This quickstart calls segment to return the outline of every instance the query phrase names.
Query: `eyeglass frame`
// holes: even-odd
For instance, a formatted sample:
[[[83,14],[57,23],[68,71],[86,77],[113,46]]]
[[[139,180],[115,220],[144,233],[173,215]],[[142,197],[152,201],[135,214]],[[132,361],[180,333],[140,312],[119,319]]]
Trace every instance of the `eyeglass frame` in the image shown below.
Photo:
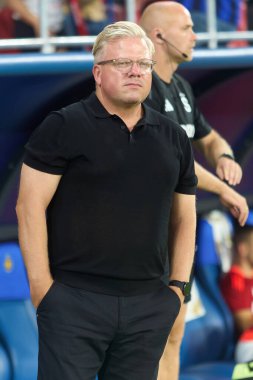
[[[131,62],[131,66],[130,66],[128,71],[124,72],[127,73],[132,69],[134,63],[136,63],[140,69],[141,72],[140,62],[145,60],[149,61],[151,66],[150,67],[147,72],[141,73],[144,74],[151,74],[153,70],[154,66],[157,62],[154,60],[148,58],[144,58],[137,60],[133,60],[129,58],[124,58],[123,57],[119,58],[113,59],[101,61],[100,62],[96,62],[96,65],[102,65],[111,64],[119,71],[123,73],[125,73],[114,64],[120,60],[128,60]]]

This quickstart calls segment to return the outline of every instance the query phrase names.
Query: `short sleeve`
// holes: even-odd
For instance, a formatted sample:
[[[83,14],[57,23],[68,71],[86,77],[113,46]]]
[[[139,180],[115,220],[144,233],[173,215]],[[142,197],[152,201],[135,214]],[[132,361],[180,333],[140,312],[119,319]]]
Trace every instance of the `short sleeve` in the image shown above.
[[[68,133],[62,113],[58,112],[54,112],[49,115],[33,133],[25,147],[24,163],[29,166],[35,169],[52,174],[63,174],[68,163],[70,154],[68,146]]]
[[[178,184],[175,190],[176,192],[185,194],[194,195],[196,194],[196,189],[198,181],[195,174],[193,153],[192,149],[191,144],[186,134],[184,132],[184,137],[181,142],[181,151],[180,170],[180,174]]]
[[[199,108],[198,108],[195,103],[194,116],[195,133],[194,140],[197,140],[202,138],[208,135],[212,130],[212,128],[205,118],[203,114],[200,112]]]

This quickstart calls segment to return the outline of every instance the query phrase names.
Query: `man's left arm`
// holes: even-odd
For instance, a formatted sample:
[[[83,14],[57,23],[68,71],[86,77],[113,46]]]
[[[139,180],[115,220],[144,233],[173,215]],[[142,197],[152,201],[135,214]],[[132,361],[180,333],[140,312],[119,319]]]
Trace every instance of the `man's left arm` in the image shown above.
[[[219,178],[226,181],[231,185],[236,185],[240,183],[242,176],[242,170],[239,164],[233,160],[233,152],[231,148],[225,139],[221,137],[217,131],[213,130],[207,135],[193,142],[194,147],[201,151],[205,157],[212,167],[214,167]]]
[[[195,195],[191,195],[179,193],[174,193],[170,219],[170,228],[169,232],[170,236],[170,245],[169,249],[170,255],[170,279],[187,282],[189,281],[193,263],[195,248],[196,224],[196,199]],[[178,294],[181,300],[183,300],[183,296],[181,291],[179,288],[172,286],[173,290]]]

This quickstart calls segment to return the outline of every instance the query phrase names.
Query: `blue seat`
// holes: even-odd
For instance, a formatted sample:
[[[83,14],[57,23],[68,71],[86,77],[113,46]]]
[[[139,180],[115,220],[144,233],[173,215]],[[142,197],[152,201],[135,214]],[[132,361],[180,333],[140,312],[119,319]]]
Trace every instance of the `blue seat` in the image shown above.
[[[198,307],[203,309],[199,316],[196,311],[196,316],[186,323],[186,328],[181,350],[181,369],[180,380],[230,380],[231,378],[234,366],[233,356],[234,346],[234,326],[232,316],[226,305],[219,288],[219,282],[221,271],[221,263],[219,251],[222,245],[224,257],[224,246],[228,243],[224,241],[226,233],[222,235],[218,245],[216,240],[214,223],[219,223],[218,228],[220,233],[222,228],[231,235],[232,229],[232,225],[229,218],[222,212],[219,219],[219,212],[216,212],[215,218],[204,217],[199,220],[197,231],[197,248],[195,266],[195,283],[198,299],[196,303]]]
[[[35,316],[35,312],[30,300],[29,288],[25,270],[19,247],[15,241],[10,243],[0,243],[0,347],[3,346],[8,359],[11,375],[2,378],[8,380],[36,380],[37,376],[37,366],[38,344],[37,328]],[[0,350],[0,362],[3,362]]]
[[[235,365],[230,362],[209,362],[211,363],[206,363],[195,366],[188,368],[186,372],[180,376],[180,380],[231,380],[232,377],[233,367]]]
[[[11,376],[11,370],[10,359],[9,361],[8,355],[4,347],[0,344],[0,379],[3,380],[10,380]],[[0,342],[1,342],[1,336],[0,338]]]

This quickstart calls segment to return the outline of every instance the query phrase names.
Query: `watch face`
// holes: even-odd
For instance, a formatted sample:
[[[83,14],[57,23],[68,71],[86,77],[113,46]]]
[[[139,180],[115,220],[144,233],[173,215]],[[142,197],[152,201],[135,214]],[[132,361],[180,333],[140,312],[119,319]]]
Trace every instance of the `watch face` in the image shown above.
[[[186,282],[184,286],[184,294],[185,296],[189,296],[191,291],[191,283],[190,282]]]

